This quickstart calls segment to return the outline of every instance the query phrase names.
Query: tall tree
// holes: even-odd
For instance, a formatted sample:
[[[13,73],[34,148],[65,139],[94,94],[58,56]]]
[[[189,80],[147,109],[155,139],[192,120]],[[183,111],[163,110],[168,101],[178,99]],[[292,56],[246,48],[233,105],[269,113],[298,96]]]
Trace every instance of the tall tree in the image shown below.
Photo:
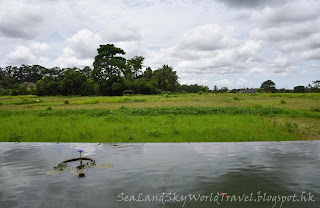
[[[164,91],[171,91],[175,90],[175,89],[178,84],[178,77],[175,70],[174,72],[173,69],[173,68],[167,65],[163,65],[163,67],[154,71],[154,75],[158,83],[160,89]]]
[[[0,87],[2,87],[6,89],[12,89],[14,84],[18,82],[14,76],[14,70],[12,66],[8,66],[4,68],[0,68]]]
[[[260,88],[261,88],[266,92],[274,92],[276,91],[275,84],[272,80],[268,80],[262,83]]]
[[[132,58],[127,61],[128,63],[132,68],[133,74],[135,79],[139,74],[140,72],[141,74],[141,70],[143,66],[144,57],[140,56],[136,56]]]
[[[320,80],[315,80],[317,81],[313,81],[314,87],[315,88],[320,88]]]
[[[126,54],[125,53],[123,49],[115,47],[113,44],[108,44],[106,45],[100,45],[100,47],[96,50],[98,51],[98,55],[96,56],[93,64],[94,68],[92,72],[92,76],[98,83],[101,91],[102,83],[102,82],[107,80],[114,76],[120,77],[123,72],[125,68],[126,59],[120,55],[122,55]]]
[[[153,72],[151,68],[152,67],[147,67],[143,74],[143,75],[147,80],[151,80],[153,77]]]

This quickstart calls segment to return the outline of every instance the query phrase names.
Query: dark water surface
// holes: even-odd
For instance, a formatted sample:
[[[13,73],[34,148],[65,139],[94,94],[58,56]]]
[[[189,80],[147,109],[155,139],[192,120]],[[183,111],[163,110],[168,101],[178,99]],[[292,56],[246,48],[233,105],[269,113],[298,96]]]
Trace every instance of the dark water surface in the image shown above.
[[[275,207],[299,208],[304,207],[320,207],[320,141],[310,141],[306,142],[263,142],[241,143],[189,143],[143,144],[79,144],[75,143],[63,144],[31,143],[0,143],[0,208],[13,207],[25,208],[74,207],[96,207],[100,208],[137,207],[262,207],[270,208]],[[98,164],[108,163],[115,166],[107,169],[91,168],[86,172],[86,177],[82,178],[71,175],[68,171],[52,176],[44,174],[65,160],[79,156],[78,148],[85,149],[83,156],[95,159]],[[246,201],[233,201],[239,197],[247,196]],[[193,195],[198,198],[203,201],[194,201]],[[124,201],[127,195],[131,201]],[[281,204],[281,200],[287,200]]]

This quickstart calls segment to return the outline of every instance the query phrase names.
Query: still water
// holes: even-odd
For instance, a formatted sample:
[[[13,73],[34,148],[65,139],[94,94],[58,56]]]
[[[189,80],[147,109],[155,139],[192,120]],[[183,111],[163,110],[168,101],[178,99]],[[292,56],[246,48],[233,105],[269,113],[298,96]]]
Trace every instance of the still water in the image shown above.
[[[130,144],[126,143],[112,144],[82,144],[77,143],[59,144],[37,143],[0,143],[0,207],[37,208],[86,207],[110,208],[127,207],[263,207],[269,208],[276,207],[320,207],[320,141],[309,141],[307,142],[265,142],[231,143],[198,143]],[[45,175],[62,161],[79,156],[77,149],[84,149],[83,156],[93,158],[97,164],[113,164],[112,168],[102,169],[94,167],[89,169],[83,178],[72,175],[67,171],[56,175]]]

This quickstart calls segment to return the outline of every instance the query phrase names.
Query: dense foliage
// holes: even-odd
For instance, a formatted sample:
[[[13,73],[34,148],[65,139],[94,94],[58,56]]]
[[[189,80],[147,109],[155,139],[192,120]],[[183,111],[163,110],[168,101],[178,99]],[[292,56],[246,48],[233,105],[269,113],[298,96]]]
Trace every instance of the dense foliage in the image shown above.
[[[95,95],[102,95],[109,96],[122,95],[123,91],[127,89],[133,90],[135,94],[155,94],[164,93],[169,94],[173,92],[184,93],[198,93],[209,92],[209,87],[195,84],[191,85],[180,85],[178,82],[178,76],[176,71],[169,65],[164,65],[160,68],[153,71],[150,67],[146,67],[143,71],[143,65],[144,57],[138,56],[126,60],[123,56],[125,52],[123,49],[115,47],[112,43],[106,45],[102,45],[97,49],[98,53],[93,64],[93,69],[88,66],[81,68],[60,68],[58,67],[48,68],[38,65],[28,65],[0,67],[0,95],[24,95],[28,94],[47,95],[80,95],[84,96]],[[301,86],[296,86],[292,92],[320,92],[320,80],[313,81],[313,86],[309,84],[307,87]],[[282,89],[276,90],[274,81],[268,80],[261,84],[260,92],[290,92],[287,90]],[[213,92],[221,93],[230,91],[225,86],[218,90],[215,85]],[[235,88],[232,92],[238,92]]]

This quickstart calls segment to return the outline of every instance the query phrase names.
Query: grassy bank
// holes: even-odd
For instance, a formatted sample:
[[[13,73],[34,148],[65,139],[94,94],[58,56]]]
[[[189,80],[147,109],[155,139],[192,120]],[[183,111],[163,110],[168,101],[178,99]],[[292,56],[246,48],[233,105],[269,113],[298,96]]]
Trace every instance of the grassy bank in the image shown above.
[[[251,141],[274,141],[320,139],[320,96],[316,94],[257,94],[253,95],[245,94],[188,94],[183,95],[134,96],[130,97],[39,97],[33,96],[11,97],[0,97],[0,141],[5,142],[126,142],[195,142],[226,141],[230,142]]]
[[[118,109],[122,107],[129,108],[146,108],[155,107],[159,108],[178,107],[246,107],[258,105],[265,107],[275,107],[287,109],[302,110],[316,110],[320,111],[320,94],[313,93],[295,94],[291,93],[267,94],[235,94],[231,93],[217,94],[208,93],[200,95],[196,94],[190,94],[170,95],[166,94],[162,95],[152,95],[130,96],[126,97],[122,96],[114,97],[75,97],[77,96],[67,97],[60,96],[52,97],[41,97],[29,95],[27,96],[0,96],[0,110],[44,110],[50,107],[55,110],[76,109]]]

